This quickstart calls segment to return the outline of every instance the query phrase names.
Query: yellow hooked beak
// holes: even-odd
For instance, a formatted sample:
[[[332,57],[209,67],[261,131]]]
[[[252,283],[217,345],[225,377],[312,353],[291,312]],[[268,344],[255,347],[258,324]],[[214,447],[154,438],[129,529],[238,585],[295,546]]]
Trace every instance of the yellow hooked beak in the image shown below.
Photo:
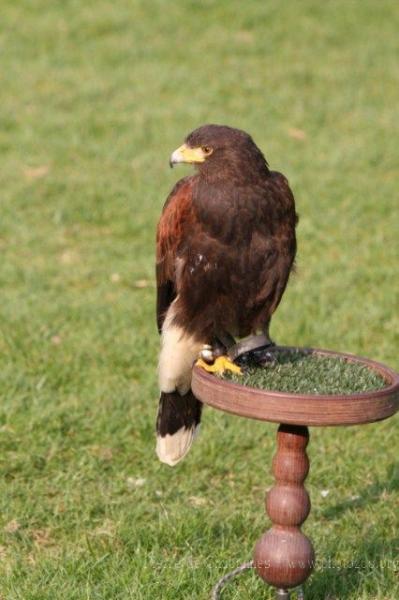
[[[181,163],[187,163],[191,164],[196,163],[203,163],[208,155],[201,147],[193,148],[190,147],[186,144],[184,144],[174,151],[171,156],[169,162],[171,168],[173,168],[174,164]]]

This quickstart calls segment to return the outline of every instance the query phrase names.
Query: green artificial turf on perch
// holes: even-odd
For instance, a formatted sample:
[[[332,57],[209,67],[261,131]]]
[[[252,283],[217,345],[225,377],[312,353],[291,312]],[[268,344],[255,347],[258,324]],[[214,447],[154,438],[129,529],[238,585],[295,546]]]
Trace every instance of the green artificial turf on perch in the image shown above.
[[[250,387],[292,393],[319,394],[347,394],[363,392],[384,388],[387,384],[384,378],[377,372],[359,363],[349,361],[340,357],[327,356],[296,350],[274,352],[275,360],[263,367],[253,366],[244,368],[242,376],[225,372],[222,378]]]

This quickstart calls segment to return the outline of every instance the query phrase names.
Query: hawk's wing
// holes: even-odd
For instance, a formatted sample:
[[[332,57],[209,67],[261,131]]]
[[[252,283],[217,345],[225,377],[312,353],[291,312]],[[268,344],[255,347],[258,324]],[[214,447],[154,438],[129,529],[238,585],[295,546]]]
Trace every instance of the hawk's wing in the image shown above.
[[[159,332],[161,332],[167,310],[177,295],[176,274],[176,264],[179,250],[185,244],[194,215],[192,207],[192,192],[195,176],[188,176],[177,182],[166,201],[157,227],[156,262],[157,297],[157,323]]]

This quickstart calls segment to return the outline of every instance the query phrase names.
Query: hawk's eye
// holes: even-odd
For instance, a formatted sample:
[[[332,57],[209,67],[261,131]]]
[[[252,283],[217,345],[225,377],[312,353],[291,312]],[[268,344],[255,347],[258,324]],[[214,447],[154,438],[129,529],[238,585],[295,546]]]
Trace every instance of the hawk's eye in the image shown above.
[[[202,146],[202,150],[205,155],[210,155],[212,152],[213,151],[211,147],[207,146]]]

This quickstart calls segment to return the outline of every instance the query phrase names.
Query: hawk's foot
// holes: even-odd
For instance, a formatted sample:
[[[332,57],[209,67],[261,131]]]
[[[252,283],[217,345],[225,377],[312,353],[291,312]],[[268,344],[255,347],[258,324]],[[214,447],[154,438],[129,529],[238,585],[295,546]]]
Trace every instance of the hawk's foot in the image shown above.
[[[240,367],[230,360],[228,356],[223,355],[216,358],[212,364],[209,364],[201,358],[197,359],[196,365],[204,369],[209,372],[220,374],[223,374],[226,370],[241,375],[242,371]]]

